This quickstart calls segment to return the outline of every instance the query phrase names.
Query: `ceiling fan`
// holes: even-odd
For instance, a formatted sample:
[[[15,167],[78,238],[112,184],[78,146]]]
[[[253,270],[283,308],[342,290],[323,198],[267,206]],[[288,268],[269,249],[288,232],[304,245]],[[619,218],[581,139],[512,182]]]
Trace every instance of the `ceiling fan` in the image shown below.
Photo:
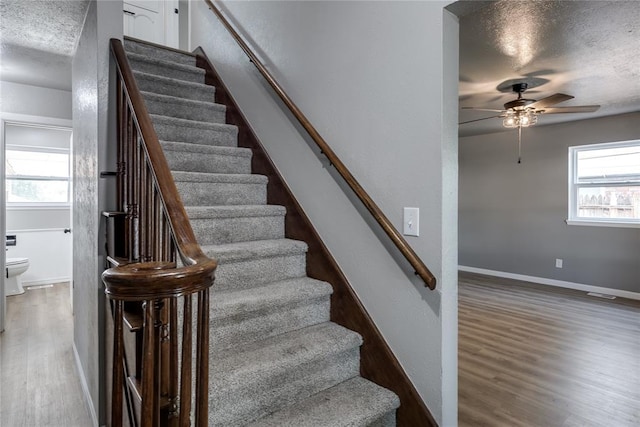
[[[518,133],[519,155],[518,164],[520,161],[521,131],[522,127],[528,127],[537,124],[538,115],[545,114],[578,113],[587,113],[596,111],[601,107],[598,105],[576,106],[570,107],[555,107],[555,105],[574,98],[573,96],[561,93],[557,93],[539,100],[529,99],[523,97],[524,92],[528,89],[528,83],[521,82],[512,84],[512,91],[517,94],[517,99],[504,103],[504,110],[472,107],[462,107],[462,109],[469,110],[497,112],[501,114],[479,119],[471,120],[459,123],[461,125],[479,121],[497,118],[503,118],[503,127],[510,128],[518,128]]]

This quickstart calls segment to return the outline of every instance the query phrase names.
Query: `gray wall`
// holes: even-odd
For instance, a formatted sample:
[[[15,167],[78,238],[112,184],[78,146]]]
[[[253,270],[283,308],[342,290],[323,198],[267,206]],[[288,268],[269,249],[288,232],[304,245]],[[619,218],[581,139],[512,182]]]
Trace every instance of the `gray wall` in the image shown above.
[[[61,90],[28,85],[3,81],[0,84],[0,104],[2,112],[9,113],[39,116],[64,119],[71,119],[71,92],[65,90]]]
[[[568,196],[568,146],[636,139],[640,138],[640,113],[622,115],[546,126],[538,126],[523,130],[523,163],[517,164],[517,135],[515,131],[460,138],[459,150],[459,259],[460,265],[636,292],[640,292],[640,228],[591,227],[566,224]],[[554,268],[556,257],[564,260],[563,269]]]
[[[74,182],[75,186],[73,210],[74,304],[74,342],[96,416],[101,423],[105,423],[104,404],[103,355],[104,351],[103,312],[104,298],[103,287],[100,277],[104,264],[103,255],[101,211],[107,208],[107,200],[113,200],[106,181],[99,179],[99,171],[112,169],[109,147],[114,147],[116,134],[115,121],[115,93],[112,94],[114,73],[110,63],[109,42],[110,37],[122,38],[122,2],[92,0],[89,6],[85,23],[73,62],[73,132]]]
[[[457,411],[457,323],[457,239],[456,228],[457,176],[457,20],[442,9],[448,2],[225,2],[223,6],[279,81],[393,223],[401,231],[403,206],[420,207],[421,236],[406,239],[439,279],[437,291],[428,291],[398,254],[326,162],[304,138],[250,64],[202,1],[191,3],[192,48],[201,45],[220,70],[224,80],[279,169],[431,411],[442,426],[456,425]]]

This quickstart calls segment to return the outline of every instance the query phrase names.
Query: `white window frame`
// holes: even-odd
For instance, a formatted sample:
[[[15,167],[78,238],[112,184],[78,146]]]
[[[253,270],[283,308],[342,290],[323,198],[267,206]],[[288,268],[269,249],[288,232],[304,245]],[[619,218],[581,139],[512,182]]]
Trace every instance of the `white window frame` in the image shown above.
[[[69,169],[67,177],[25,176],[20,176],[18,179],[48,181],[67,181],[67,202],[12,202],[6,201],[6,209],[10,210],[17,209],[25,209],[29,208],[38,209],[56,208],[63,207],[70,207],[71,203],[71,153],[69,148],[46,147],[26,145],[6,144],[5,150],[12,150],[30,152],[67,154],[69,158]],[[5,180],[16,179],[5,174]]]
[[[640,179],[636,180],[622,180],[606,179],[592,180],[588,182],[578,182],[577,169],[578,153],[580,152],[610,148],[636,147],[640,148],[640,140],[630,140],[569,147],[568,163],[568,218],[565,223],[572,225],[619,227],[640,228],[640,220],[625,218],[581,218],[577,216],[578,206],[578,193],[580,188],[599,187],[606,185],[640,186]]]

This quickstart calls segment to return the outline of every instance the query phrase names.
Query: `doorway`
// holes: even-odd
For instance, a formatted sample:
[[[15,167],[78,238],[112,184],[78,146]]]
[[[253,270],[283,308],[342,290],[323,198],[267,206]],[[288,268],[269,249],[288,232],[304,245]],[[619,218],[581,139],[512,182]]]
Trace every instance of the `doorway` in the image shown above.
[[[0,318],[0,330],[4,330],[4,316],[7,303],[11,303],[11,298],[19,298],[25,289],[49,286],[54,284],[72,282],[71,202],[72,198],[71,157],[72,132],[70,121],[31,117],[2,117],[1,130],[2,142],[0,146],[2,155],[0,208],[3,212],[0,230],[6,237],[6,248],[1,257],[3,271],[18,262],[27,267],[17,280],[10,280],[5,273],[0,289],[0,299],[2,304]]]

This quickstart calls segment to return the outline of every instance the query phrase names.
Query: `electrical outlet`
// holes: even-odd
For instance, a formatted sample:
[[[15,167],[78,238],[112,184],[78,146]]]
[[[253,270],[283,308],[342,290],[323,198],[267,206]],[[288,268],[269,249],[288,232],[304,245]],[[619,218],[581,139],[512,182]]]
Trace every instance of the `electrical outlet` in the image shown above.
[[[413,236],[419,236],[419,208],[404,207],[403,233],[404,235]]]
[[[561,268],[559,269],[563,268],[563,259],[556,259],[555,262],[555,267],[557,268]]]

